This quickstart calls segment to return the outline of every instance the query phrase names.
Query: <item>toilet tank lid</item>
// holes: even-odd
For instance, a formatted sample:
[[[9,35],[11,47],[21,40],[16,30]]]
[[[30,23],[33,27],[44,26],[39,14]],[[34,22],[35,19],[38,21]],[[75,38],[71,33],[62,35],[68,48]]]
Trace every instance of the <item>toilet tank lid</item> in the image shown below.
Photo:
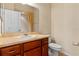
[[[56,48],[61,49],[63,47],[61,45],[54,43],[50,43],[49,46],[51,48]]]

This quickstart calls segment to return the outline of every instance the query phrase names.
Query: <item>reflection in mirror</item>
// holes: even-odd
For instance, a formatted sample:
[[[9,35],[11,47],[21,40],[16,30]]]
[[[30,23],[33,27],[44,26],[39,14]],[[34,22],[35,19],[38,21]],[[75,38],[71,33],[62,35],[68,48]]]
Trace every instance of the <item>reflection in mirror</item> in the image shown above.
[[[2,33],[2,24],[3,20],[2,22],[2,17],[0,15],[0,37]]]
[[[2,34],[2,17],[0,15],[0,37]],[[0,7],[1,9],[1,5],[0,3]],[[1,15],[1,11],[0,9],[0,13]]]
[[[2,33],[2,21],[0,16],[0,37]]]
[[[20,3],[1,3],[0,5],[1,5],[0,11],[1,13],[0,14],[1,17],[0,17],[0,20],[2,18],[3,19],[3,25],[1,25],[1,21],[0,21],[0,28],[1,28],[1,26],[2,26],[2,30],[0,29],[0,32],[4,33],[5,34],[5,33],[11,33],[11,32],[33,32],[33,31],[40,31],[38,29],[39,28],[39,25],[38,24],[40,23],[38,22],[38,9],[35,8],[25,4],[25,5]]]

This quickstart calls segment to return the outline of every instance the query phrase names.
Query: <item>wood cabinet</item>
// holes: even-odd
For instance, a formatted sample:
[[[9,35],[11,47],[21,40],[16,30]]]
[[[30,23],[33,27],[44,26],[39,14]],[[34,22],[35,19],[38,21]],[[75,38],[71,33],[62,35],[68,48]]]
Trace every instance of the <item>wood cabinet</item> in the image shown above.
[[[0,52],[1,50],[1,55],[6,56],[15,56],[20,54],[20,45],[14,45],[16,46],[11,46],[4,48],[1,49]]]
[[[42,56],[48,56],[48,39],[43,39],[42,42]]]
[[[48,56],[48,44],[46,44],[42,46],[42,56]]]
[[[0,48],[0,55],[3,56],[48,56],[48,38],[45,38],[41,39],[32,41],[19,44],[6,47]]]
[[[36,48],[26,52],[24,52],[24,56],[41,56],[41,47],[37,47],[39,48]]]
[[[36,48],[36,47],[40,47],[41,45],[41,40],[37,40],[35,41],[24,43],[24,51],[25,51]]]

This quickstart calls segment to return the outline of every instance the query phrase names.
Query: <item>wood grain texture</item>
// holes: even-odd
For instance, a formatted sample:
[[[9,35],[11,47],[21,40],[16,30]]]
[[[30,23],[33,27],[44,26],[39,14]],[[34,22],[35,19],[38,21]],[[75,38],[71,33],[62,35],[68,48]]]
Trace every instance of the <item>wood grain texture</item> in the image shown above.
[[[24,51],[26,51],[37,47],[41,46],[41,40],[38,40],[30,42],[24,44]]]
[[[48,42],[47,44],[48,41],[48,37],[47,39],[43,38],[45,39],[31,41],[29,42],[19,44],[5,47],[4,48],[0,48],[0,55],[3,56],[48,56]]]
[[[48,56],[48,44],[46,44],[42,46],[42,56]]]
[[[12,46],[4,48],[1,49],[1,55],[6,56],[15,56],[16,54],[20,54],[20,45],[14,45],[16,46]]]
[[[28,51],[24,53],[24,56],[41,56],[41,47],[37,47],[39,48],[36,48],[32,50]]]

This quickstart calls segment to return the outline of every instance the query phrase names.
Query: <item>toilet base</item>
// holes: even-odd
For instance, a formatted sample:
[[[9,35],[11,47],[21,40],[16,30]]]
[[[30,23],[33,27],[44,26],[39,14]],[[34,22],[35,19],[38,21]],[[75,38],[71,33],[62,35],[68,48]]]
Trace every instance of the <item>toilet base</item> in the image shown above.
[[[65,54],[61,51],[56,51],[49,49],[49,56],[65,56]]]
[[[59,51],[58,54],[58,56],[66,56],[63,51]]]

